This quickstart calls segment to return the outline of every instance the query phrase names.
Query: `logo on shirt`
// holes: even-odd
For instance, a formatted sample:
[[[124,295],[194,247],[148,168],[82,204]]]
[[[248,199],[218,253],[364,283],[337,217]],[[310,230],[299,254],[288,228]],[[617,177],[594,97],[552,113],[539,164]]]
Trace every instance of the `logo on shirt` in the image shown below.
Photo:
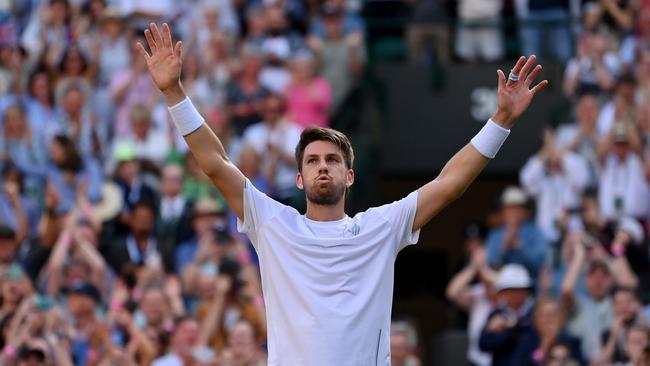
[[[346,231],[351,233],[353,235],[357,235],[360,231],[360,226],[357,224],[355,223],[350,226],[349,225]]]

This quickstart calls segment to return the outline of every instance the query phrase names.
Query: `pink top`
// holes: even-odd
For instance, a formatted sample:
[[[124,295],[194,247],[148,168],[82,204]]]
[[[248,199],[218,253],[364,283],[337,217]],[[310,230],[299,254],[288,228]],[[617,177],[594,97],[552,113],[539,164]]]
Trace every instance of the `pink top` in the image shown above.
[[[290,84],[286,91],[286,95],[288,112],[293,121],[303,128],[312,125],[320,127],[329,127],[329,122],[327,116],[327,111],[331,101],[331,88],[329,84],[325,79],[319,78],[314,78],[308,85],[298,84]]]

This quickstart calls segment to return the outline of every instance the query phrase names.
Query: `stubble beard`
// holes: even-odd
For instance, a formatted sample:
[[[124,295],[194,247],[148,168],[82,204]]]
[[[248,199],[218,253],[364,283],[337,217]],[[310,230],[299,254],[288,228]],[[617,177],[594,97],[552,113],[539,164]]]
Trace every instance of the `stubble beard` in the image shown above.
[[[332,206],[337,204],[341,199],[344,196],[346,187],[345,184],[337,184],[331,183],[325,187],[321,187],[318,183],[314,187],[310,189],[306,189],[306,196],[308,201],[314,204],[326,206]]]

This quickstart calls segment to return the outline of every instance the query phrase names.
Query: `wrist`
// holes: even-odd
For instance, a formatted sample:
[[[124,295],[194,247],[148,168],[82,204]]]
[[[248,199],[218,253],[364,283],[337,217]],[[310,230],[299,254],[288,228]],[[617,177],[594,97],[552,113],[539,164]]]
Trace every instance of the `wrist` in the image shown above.
[[[514,124],[515,120],[513,119],[512,118],[510,113],[504,112],[500,110],[497,110],[493,115],[491,118],[492,121],[498,125],[506,129],[510,129]]]
[[[165,97],[168,106],[171,107],[183,101],[186,97],[186,95],[180,81],[161,91]]]

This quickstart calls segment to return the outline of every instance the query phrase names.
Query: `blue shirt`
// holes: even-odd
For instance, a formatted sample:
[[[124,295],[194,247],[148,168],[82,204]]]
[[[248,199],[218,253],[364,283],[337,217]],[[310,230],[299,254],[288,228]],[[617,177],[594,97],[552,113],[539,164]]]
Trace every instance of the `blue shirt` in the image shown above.
[[[490,231],[486,240],[486,247],[488,264],[492,267],[498,268],[503,265],[513,263],[520,264],[525,266],[532,278],[536,279],[544,263],[549,249],[549,245],[544,235],[536,225],[530,222],[527,222],[519,228],[517,236],[520,244],[504,253],[502,250],[504,243],[505,227],[503,227]]]

